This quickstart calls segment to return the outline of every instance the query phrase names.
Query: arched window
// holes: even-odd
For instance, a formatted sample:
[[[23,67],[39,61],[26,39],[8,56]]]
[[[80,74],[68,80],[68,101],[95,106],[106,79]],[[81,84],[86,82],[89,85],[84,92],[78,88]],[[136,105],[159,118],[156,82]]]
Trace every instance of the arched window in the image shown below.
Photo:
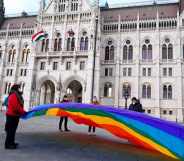
[[[104,88],[104,97],[112,97],[112,84],[110,83],[105,83]]]
[[[168,60],[172,60],[173,58],[173,46],[170,42],[170,39],[166,38],[165,41],[165,42],[162,46],[162,60],[167,61]]]
[[[44,52],[45,46],[45,40],[46,39],[42,40],[41,51],[42,52]]]
[[[174,45],[170,44],[168,46],[168,58],[169,60],[173,59],[173,46]]]
[[[108,44],[105,48],[105,61],[113,61],[114,59],[114,45],[113,47],[112,41],[108,41]]]
[[[125,62],[128,58],[128,53],[127,49],[128,49],[126,45],[123,47],[123,59]]]
[[[23,48],[21,62],[24,63],[28,63],[28,58],[30,53],[30,49],[29,49],[28,45],[25,45],[24,50]]]
[[[110,60],[114,60],[114,46],[111,46],[110,49]]]
[[[13,63],[15,59],[16,51],[16,49],[13,49],[12,62]]]
[[[57,33],[57,35],[55,39],[54,40],[54,51],[61,51],[62,39],[60,37],[60,33]]]
[[[84,50],[88,50],[88,47],[89,41],[87,36],[85,39],[85,46]]]
[[[128,97],[131,97],[131,85],[128,83],[124,83],[123,86],[122,95],[123,99],[126,94]]]
[[[21,62],[23,63],[24,62],[24,58],[26,53],[26,49],[23,49]]]
[[[58,47],[58,40],[59,39],[55,38],[54,43],[54,51],[57,51]]]
[[[84,51],[88,50],[88,37],[84,35],[88,34],[85,32],[83,32],[83,37],[81,37],[80,42],[80,51],[83,51],[86,50]]]
[[[152,45],[150,43],[148,46],[148,60],[152,60]]]
[[[41,52],[48,52],[49,50],[49,38],[44,39],[42,41],[41,48]],[[45,36],[48,37],[48,35]]]
[[[165,60],[167,59],[167,46],[168,45],[164,44],[162,46],[162,59]]]
[[[70,51],[71,49],[71,39],[69,37],[67,40],[67,51]]]
[[[49,50],[49,39],[47,38],[46,40],[45,51],[46,52],[50,51]]]
[[[0,60],[2,57],[2,48],[0,44]]]
[[[151,85],[147,84],[143,84],[142,89],[142,98],[149,99],[151,98]]]
[[[151,61],[152,59],[152,45],[150,44],[150,40],[148,39],[146,39],[144,45],[142,47],[142,60],[145,61]]]
[[[127,40],[126,43],[123,48],[123,61],[125,62],[134,60],[133,59],[133,46],[131,45],[131,41],[129,40]]]
[[[74,51],[75,49],[75,37],[74,36],[75,34],[72,29],[67,32],[68,36],[67,41],[67,51]]]
[[[163,99],[170,99],[168,100],[172,99],[172,94],[173,96],[172,91],[173,93],[172,85],[163,85]]]
[[[8,94],[10,91],[11,87],[11,83],[10,82],[6,82],[5,85],[4,90],[4,94]]]
[[[109,60],[109,52],[110,54],[109,50],[109,46],[106,46],[105,51],[105,60]]]
[[[62,38],[59,38],[58,43],[58,51],[61,51],[62,47]]]
[[[85,47],[84,37],[82,37],[80,41],[80,50],[83,51]]]
[[[133,46],[131,45],[130,44],[129,49],[128,54],[129,52],[128,56],[128,60],[133,60]]]
[[[24,82],[20,82],[20,89],[23,93],[24,92],[25,84]]]
[[[147,59],[147,47],[148,46],[144,45],[142,47],[142,59],[145,60]]]
[[[71,51],[74,51],[75,47],[75,38],[73,36],[71,44]]]
[[[9,49],[8,58],[8,63],[12,62],[11,61],[12,55],[13,54],[11,49],[10,51]]]
[[[15,58],[16,52],[15,46],[13,45],[12,45],[8,53],[8,63],[13,63]]]

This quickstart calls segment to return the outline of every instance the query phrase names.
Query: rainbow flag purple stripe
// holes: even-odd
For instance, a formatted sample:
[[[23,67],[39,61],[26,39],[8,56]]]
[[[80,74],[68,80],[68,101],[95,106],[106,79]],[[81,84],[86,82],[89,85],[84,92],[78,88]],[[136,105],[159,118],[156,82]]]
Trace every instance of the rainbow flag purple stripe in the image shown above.
[[[42,105],[35,107],[24,116],[23,119],[28,119],[37,116],[45,115],[52,116],[68,116],[74,121],[79,124],[83,124],[97,127],[102,128],[108,131],[118,137],[128,140],[135,145],[145,149],[157,151],[163,154],[176,159],[184,161],[184,126],[173,122],[167,121],[149,116],[145,114],[130,111],[122,109],[118,109],[113,107],[97,105],[86,104],[70,103],[63,103],[61,104],[56,104]]]

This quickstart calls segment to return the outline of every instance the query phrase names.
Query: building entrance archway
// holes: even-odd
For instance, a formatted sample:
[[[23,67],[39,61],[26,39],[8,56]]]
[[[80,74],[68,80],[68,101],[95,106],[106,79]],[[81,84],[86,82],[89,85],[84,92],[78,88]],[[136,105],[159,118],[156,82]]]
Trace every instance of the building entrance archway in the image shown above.
[[[75,80],[71,81],[71,82],[68,86],[66,90],[67,95],[69,95],[69,97],[72,97],[72,101],[81,103],[82,101],[82,94],[83,88],[80,82]]]
[[[41,85],[40,94],[40,104],[49,104],[54,103],[55,95],[55,86],[53,82],[49,80],[47,80]]]

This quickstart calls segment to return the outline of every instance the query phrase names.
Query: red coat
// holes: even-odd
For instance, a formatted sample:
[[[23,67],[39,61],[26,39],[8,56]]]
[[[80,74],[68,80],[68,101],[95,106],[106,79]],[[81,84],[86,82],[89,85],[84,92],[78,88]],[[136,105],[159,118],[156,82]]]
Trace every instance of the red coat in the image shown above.
[[[6,115],[11,116],[21,116],[25,114],[24,108],[23,107],[18,99],[16,94],[14,93],[12,94],[8,97],[8,105]]]

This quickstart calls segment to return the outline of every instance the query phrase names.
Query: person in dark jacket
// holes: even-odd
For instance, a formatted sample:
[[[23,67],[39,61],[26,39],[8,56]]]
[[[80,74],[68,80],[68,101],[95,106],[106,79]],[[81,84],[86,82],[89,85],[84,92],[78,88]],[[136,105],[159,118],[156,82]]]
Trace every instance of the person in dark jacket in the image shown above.
[[[134,97],[132,98],[132,102],[129,106],[129,110],[134,111],[136,111],[136,107],[137,99],[138,98]]]
[[[6,136],[5,145],[5,149],[16,149],[18,145],[18,143],[15,143],[15,136],[16,132],[19,122],[19,118],[25,114],[27,113],[24,110],[24,101],[22,96],[22,92],[20,90],[20,85],[16,84],[14,84],[11,88],[10,93],[9,91],[8,102],[6,116],[6,122],[5,126]]]
[[[142,112],[140,113],[144,112],[142,105],[140,102],[140,100],[134,97],[132,98],[132,102],[129,107],[129,110],[138,112]]]
[[[145,111],[142,106],[142,104],[141,104],[139,99],[137,99],[137,103],[136,104],[137,108],[137,112],[139,112],[144,113]]]
[[[101,104],[99,102],[99,100],[98,102],[96,95],[95,97],[94,95],[92,104],[97,105]],[[92,129],[94,134],[96,129],[95,126],[89,126],[88,131],[88,133],[91,133]]]
[[[71,131],[68,129],[68,117],[66,116],[62,117],[64,116],[60,117],[59,125],[59,129],[62,133],[62,125],[64,120],[64,130],[67,132]],[[65,103],[69,102],[69,100],[66,94],[65,96],[64,94],[63,101],[61,101],[61,103]]]

